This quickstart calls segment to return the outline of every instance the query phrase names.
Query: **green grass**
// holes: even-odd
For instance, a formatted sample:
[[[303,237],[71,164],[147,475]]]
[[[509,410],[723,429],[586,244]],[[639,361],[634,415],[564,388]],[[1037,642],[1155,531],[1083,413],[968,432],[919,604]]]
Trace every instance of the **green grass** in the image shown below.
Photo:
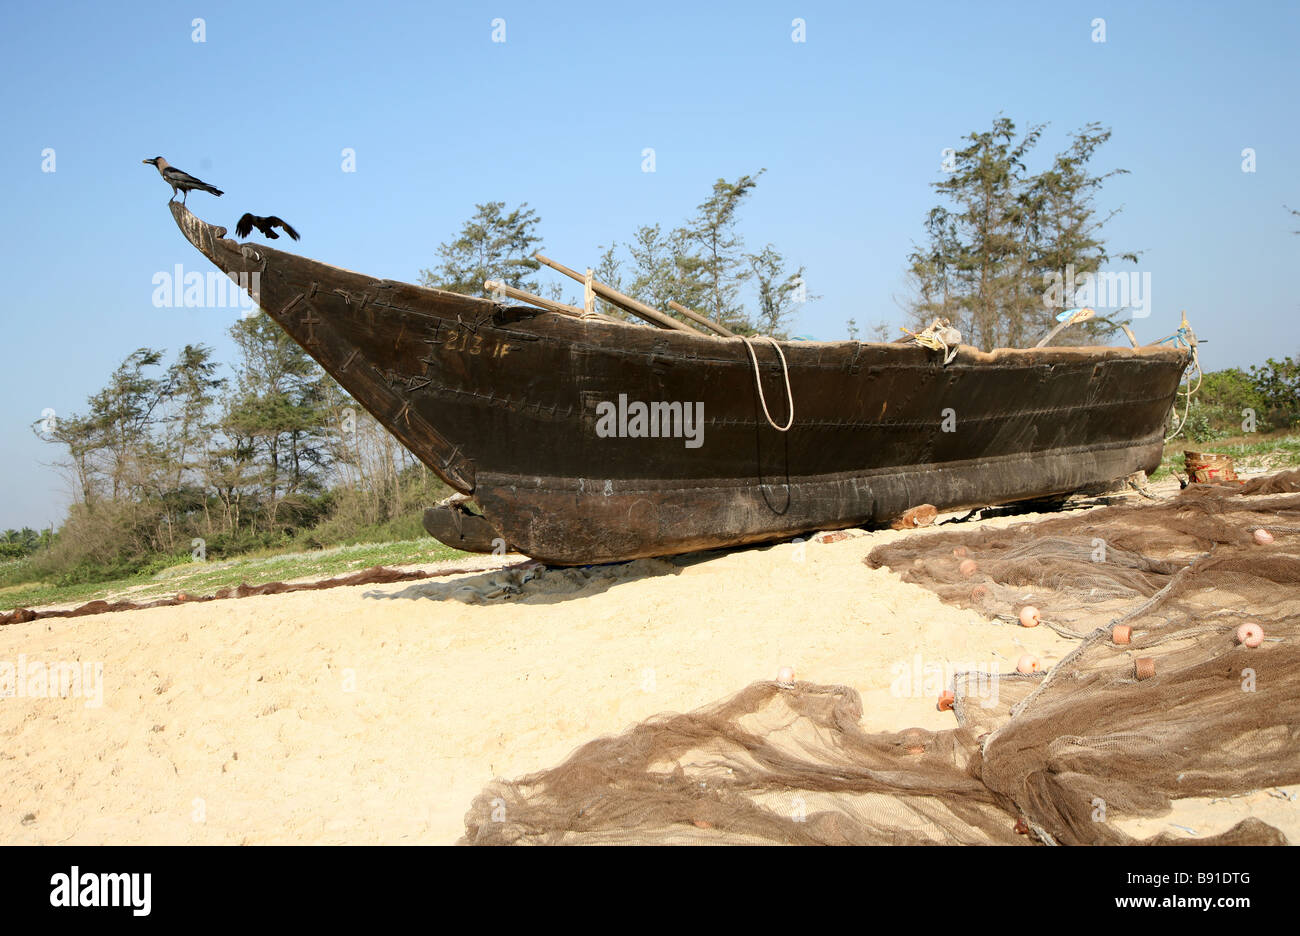
[[[1277,471],[1300,467],[1300,434],[1281,432],[1262,437],[1241,436],[1219,440],[1214,442],[1196,443],[1180,438],[1166,444],[1160,467],[1150,478],[1156,480],[1184,471],[1184,450],[1233,456],[1235,469]]]
[[[366,543],[304,552],[251,554],[228,560],[205,562],[183,562],[151,575],[138,575],[107,582],[67,586],[57,586],[39,582],[26,582],[0,588],[0,610],[85,602],[98,599],[146,601],[184,591],[196,596],[209,595],[222,588],[246,583],[251,585],[305,578],[326,578],[351,573],[374,566],[416,565],[463,557],[470,554],[450,548],[426,536],[420,539],[381,543]],[[15,560],[0,565],[10,581],[21,576],[16,566],[26,560]]]
[[[253,585],[307,578],[325,578],[352,573],[373,566],[416,565],[463,557],[469,554],[447,547],[428,537],[416,534],[417,538],[293,551],[266,549],[226,560],[203,562],[184,561],[150,574],[139,574],[104,582],[60,586],[38,581],[24,581],[22,570],[28,559],[0,560],[0,582],[13,583],[0,587],[0,610],[61,604],[78,604],[97,599],[146,601],[184,591],[197,596],[209,595],[220,589],[245,583]],[[1155,480],[1183,470],[1183,451],[1190,450],[1232,455],[1238,469],[1277,471],[1300,466],[1300,434],[1281,432],[1263,436],[1229,438],[1210,443],[1192,443],[1180,438],[1166,445],[1160,468],[1151,477]],[[392,528],[392,532],[405,533],[410,523]],[[390,531],[377,529],[365,532],[367,536]]]

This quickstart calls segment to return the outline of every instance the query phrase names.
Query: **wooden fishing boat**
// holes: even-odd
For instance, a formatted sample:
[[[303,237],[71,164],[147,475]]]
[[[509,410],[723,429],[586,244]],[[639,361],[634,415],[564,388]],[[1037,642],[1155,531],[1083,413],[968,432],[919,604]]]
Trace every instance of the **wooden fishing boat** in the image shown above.
[[[599,563],[792,537],[811,531],[885,523],[920,503],[950,510],[1061,495],[1154,469],[1161,460],[1163,435],[1190,353],[1170,346],[1003,349],[986,353],[961,345],[953,357],[915,344],[841,342],[762,342],[700,333],[689,326],[647,327],[552,303],[553,311],[377,279],[257,244],[239,244],[174,202],[171,209],[182,232],[216,267],[254,287],[254,300],[367,410],[461,496],[461,502],[427,510],[425,527],[442,541],[473,551],[511,548],[554,565]]]

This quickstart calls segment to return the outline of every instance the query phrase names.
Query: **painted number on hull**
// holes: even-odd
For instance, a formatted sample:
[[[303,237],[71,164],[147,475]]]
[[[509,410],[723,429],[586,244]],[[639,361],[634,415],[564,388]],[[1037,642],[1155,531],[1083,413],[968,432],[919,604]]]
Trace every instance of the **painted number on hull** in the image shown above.
[[[503,357],[509,353],[509,345],[502,343],[489,342],[485,344],[483,336],[469,331],[456,331],[441,345],[445,350],[476,355],[483,353],[485,348],[488,355],[495,358]]]

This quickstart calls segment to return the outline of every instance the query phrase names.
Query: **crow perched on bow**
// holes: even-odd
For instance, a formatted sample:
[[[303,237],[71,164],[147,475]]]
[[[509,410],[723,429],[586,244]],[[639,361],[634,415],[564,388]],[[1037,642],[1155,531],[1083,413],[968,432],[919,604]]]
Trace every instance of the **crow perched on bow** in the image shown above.
[[[183,171],[169,165],[163,157],[159,156],[141,161],[146,164],[151,164],[155,166],[164,180],[172,187],[172,198],[168,201],[173,201],[178,191],[185,193],[182,199],[183,203],[189,191],[195,189],[211,193],[219,197],[224,193],[215,187]]]
[[[274,227],[278,226],[295,241],[300,239],[299,235],[294,228],[277,216],[259,217],[246,212],[238,221],[236,227],[236,233],[239,238],[247,238],[255,226],[267,239],[278,239],[279,235],[274,231]]]

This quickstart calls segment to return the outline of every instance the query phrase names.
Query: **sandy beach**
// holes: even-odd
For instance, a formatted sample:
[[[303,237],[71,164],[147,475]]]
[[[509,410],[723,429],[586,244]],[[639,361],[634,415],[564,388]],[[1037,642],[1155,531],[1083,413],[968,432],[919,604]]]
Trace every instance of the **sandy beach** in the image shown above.
[[[993,623],[861,562],[871,549],[900,537],[933,535],[923,531],[860,533],[832,542],[789,543],[669,561],[649,560],[585,571],[553,569],[527,573],[476,573],[411,583],[349,587],[16,624],[0,629],[0,662],[47,668],[74,660],[85,674],[102,670],[102,685],[86,678],[78,696],[38,698],[34,689],[0,701],[0,841],[19,844],[454,843],[462,834],[469,803],[493,777],[514,777],[553,766],[587,740],[620,731],[654,714],[704,706],[790,665],[799,680],[849,686],[861,693],[867,730],[955,727],[954,713],[937,711],[936,696],[951,669],[1012,669],[1023,653],[1059,659],[1074,643],[1050,630]],[[1300,841],[1293,790],[1225,800],[1179,802],[1170,816],[1125,824],[1130,834],[1212,835],[1253,814]],[[1010,516],[980,522],[1000,526],[1028,519]]]

